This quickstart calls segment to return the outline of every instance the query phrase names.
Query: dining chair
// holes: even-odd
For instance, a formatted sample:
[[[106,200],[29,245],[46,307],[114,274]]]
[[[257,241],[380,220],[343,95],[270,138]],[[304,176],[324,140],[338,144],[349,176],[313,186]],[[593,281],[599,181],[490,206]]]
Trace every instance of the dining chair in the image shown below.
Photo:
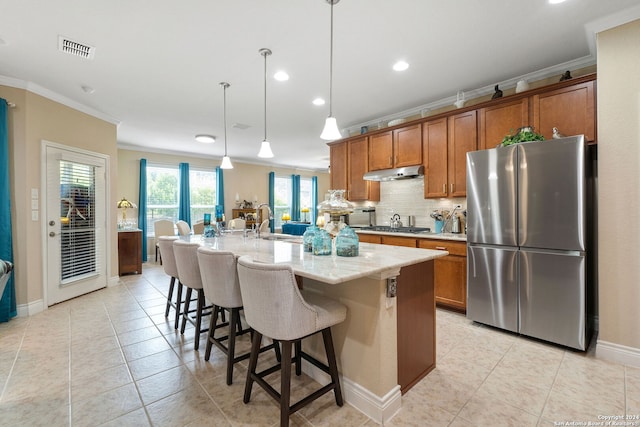
[[[261,386],[269,395],[279,402],[280,410],[280,426],[288,426],[290,415],[329,391],[333,391],[336,404],[342,407],[343,401],[331,331],[331,327],[346,320],[347,308],[342,303],[308,291],[301,291],[298,287],[293,270],[290,265],[255,262],[248,256],[241,256],[238,260],[238,276],[246,321],[254,329],[251,351],[243,400],[245,404],[250,401],[252,386],[254,382]],[[291,365],[295,363],[297,376],[301,375],[301,363],[303,359],[330,375],[330,382],[290,406],[291,388]],[[281,346],[281,359],[275,366],[256,372],[260,347],[263,336],[277,340]],[[327,365],[302,350],[301,340],[317,333],[322,334],[327,360]],[[282,375],[279,393],[263,378],[279,370]],[[292,359],[292,348],[295,344],[295,354]]]
[[[193,224],[193,234],[195,235],[199,235],[204,234],[204,220],[199,220]]]
[[[163,236],[175,236],[174,223],[170,220],[164,220],[156,220],[153,224],[154,230],[155,250],[155,261],[158,262],[158,254],[160,254],[160,262],[162,266],[162,255],[161,250],[159,246],[159,238]]]
[[[182,220],[179,220],[176,224],[177,229],[180,236],[186,236],[190,234],[191,233],[191,229],[188,223]]]
[[[160,248],[161,254],[164,253],[164,261],[162,264],[164,272],[171,277],[165,312],[165,317],[169,316],[170,307],[173,307],[175,311],[174,325],[174,329],[178,329],[180,316],[182,313],[182,291],[183,287],[178,278],[179,277],[173,249],[173,242],[180,238],[177,236],[160,236],[158,240],[158,244]],[[175,302],[173,300],[173,296],[176,279],[177,281],[177,294]]]
[[[244,219],[239,218],[235,218],[229,221],[229,228],[231,229],[242,230],[246,228],[246,220]]]

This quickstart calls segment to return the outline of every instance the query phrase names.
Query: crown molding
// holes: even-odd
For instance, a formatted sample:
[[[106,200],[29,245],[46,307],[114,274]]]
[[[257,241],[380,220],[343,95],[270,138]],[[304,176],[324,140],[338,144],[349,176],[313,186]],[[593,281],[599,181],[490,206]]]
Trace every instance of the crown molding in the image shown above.
[[[112,117],[105,113],[59,94],[34,83],[6,76],[0,75],[0,85],[21,89],[25,90],[76,110],[115,125],[119,126],[121,121]]]

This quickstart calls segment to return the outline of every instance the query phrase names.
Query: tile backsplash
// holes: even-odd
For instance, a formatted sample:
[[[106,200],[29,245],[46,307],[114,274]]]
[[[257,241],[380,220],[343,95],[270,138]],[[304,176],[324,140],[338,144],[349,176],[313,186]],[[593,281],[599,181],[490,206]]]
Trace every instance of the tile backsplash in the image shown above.
[[[466,198],[458,198],[424,199],[424,179],[407,179],[380,183],[380,202],[359,202],[355,204],[358,206],[376,206],[376,225],[389,225],[390,218],[395,214],[399,214],[404,226],[408,225],[408,221],[407,217],[411,215],[415,218],[415,226],[420,227],[428,227],[433,230],[435,228],[434,221],[429,215],[434,209],[445,209],[451,211],[454,205],[459,204],[463,206],[458,212],[466,209]],[[465,218],[460,215],[461,221]]]

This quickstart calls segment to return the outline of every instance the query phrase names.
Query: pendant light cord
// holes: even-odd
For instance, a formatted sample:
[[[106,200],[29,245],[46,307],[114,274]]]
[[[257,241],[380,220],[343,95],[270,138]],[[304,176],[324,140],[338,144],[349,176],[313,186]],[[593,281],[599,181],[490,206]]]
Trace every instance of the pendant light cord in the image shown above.
[[[227,82],[223,82],[219,84],[224,87],[223,88],[223,117],[224,127],[225,149],[225,157],[227,157],[227,134],[226,107],[226,88],[230,86]]]
[[[264,60],[264,141],[267,141],[267,55],[270,54],[270,51],[265,51],[263,52]]]
[[[332,117],[332,80],[333,58],[333,9],[335,0],[327,0],[331,3],[330,26],[330,81],[329,104],[329,117]]]

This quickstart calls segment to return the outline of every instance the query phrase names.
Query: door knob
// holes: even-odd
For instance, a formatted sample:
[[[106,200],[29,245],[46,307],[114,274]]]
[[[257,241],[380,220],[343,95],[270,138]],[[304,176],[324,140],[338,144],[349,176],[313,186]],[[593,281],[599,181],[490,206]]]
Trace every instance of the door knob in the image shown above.
[[[55,221],[54,220],[50,220],[49,223],[50,226],[54,226],[55,225]]]
[[[55,237],[56,233],[52,231],[52,232],[49,233],[50,238],[51,237]]]

